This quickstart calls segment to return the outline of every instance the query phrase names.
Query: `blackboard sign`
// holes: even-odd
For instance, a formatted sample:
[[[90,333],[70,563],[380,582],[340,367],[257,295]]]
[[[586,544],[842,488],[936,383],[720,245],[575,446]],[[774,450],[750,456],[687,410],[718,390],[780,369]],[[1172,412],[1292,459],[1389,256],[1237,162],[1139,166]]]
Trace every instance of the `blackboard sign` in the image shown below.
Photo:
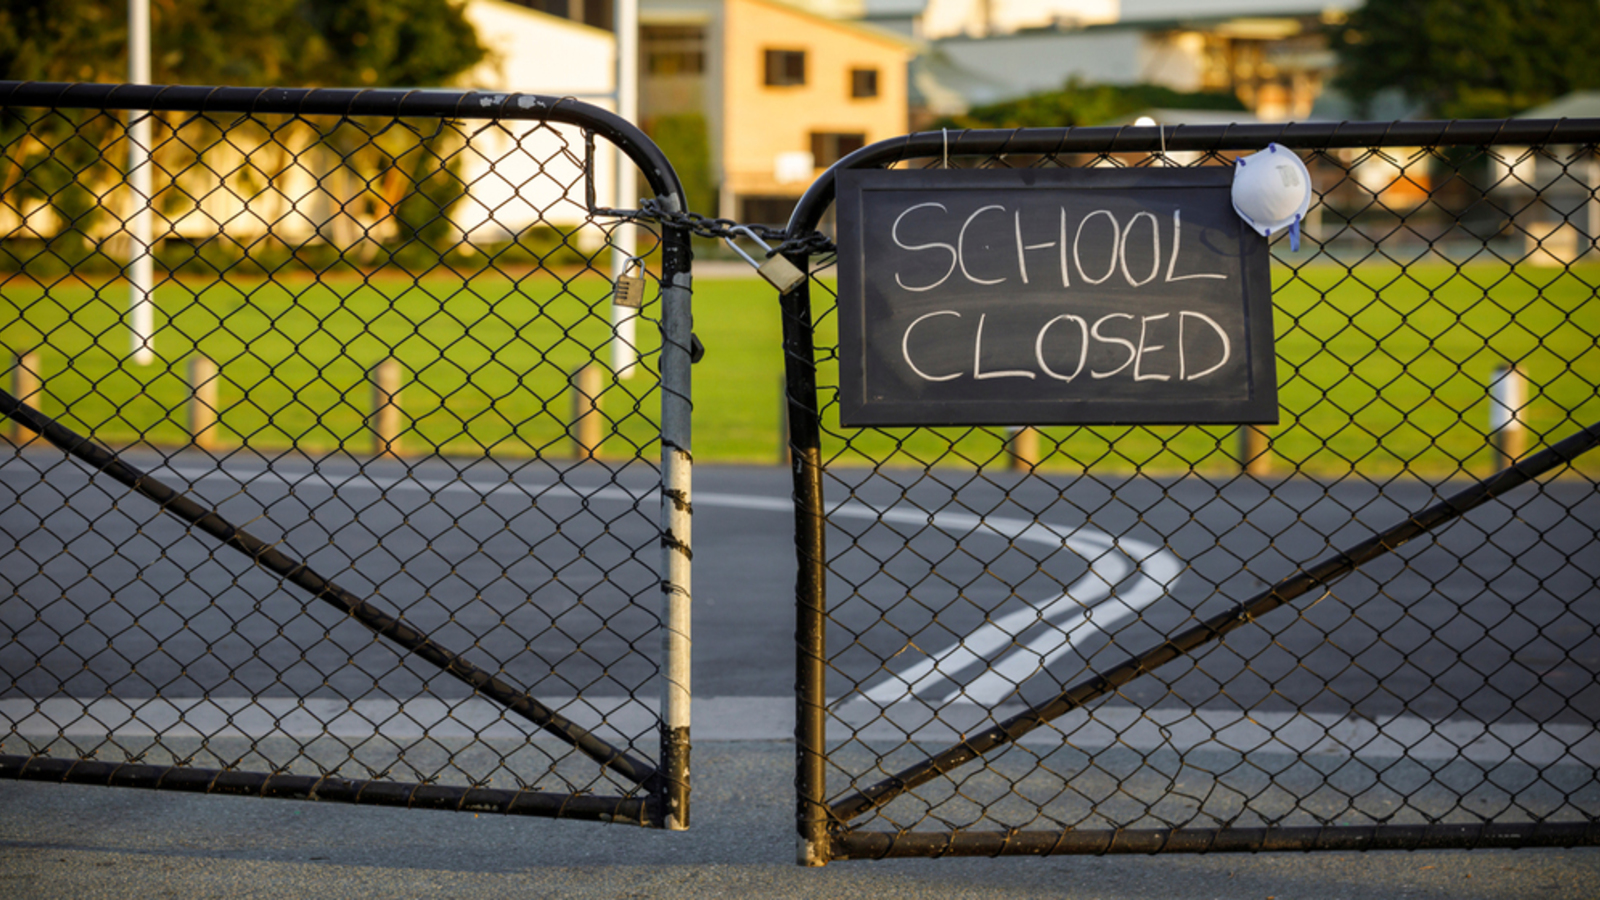
[[[837,174],[841,422],[847,426],[942,425],[1274,423],[1278,420],[1267,241],[1244,225],[1230,204],[1231,167],[1157,169],[846,170]]]

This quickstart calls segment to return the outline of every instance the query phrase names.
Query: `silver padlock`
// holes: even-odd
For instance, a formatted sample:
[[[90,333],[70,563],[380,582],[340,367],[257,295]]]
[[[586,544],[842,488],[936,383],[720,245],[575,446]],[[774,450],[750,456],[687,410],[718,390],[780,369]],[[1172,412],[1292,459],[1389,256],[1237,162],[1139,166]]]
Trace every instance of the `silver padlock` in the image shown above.
[[[643,261],[637,257],[630,257],[624,264],[614,286],[613,301],[614,306],[638,309],[642,307],[646,287],[643,275]]]
[[[786,293],[792,290],[804,280],[806,276],[801,270],[782,255],[772,255],[763,262],[759,262],[744,251],[736,242],[735,237],[741,234],[754,242],[765,252],[770,252],[771,248],[747,226],[735,226],[724,240],[739,256],[756,268],[758,273],[781,292]]]

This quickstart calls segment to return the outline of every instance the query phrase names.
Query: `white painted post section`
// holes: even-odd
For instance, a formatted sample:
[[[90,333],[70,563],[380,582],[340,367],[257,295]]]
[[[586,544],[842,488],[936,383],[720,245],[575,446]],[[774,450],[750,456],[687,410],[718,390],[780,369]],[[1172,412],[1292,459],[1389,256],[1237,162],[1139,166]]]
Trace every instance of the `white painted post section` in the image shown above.
[[[126,273],[130,294],[131,354],[136,365],[149,365],[156,359],[153,346],[154,308],[151,294],[153,281],[151,205],[152,175],[150,161],[151,127],[149,111],[130,110],[127,136],[129,145],[128,165],[131,213],[128,224],[130,240],[129,257]],[[148,0],[128,0],[129,82],[135,84],[148,84],[150,80],[150,20]]]
[[[1585,169],[1587,186],[1590,198],[1586,205],[1587,239],[1581,254],[1589,254],[1600,251],[1600,192],[1600,164],[1600,152],[1591,151]]]
[[[688,351],[691,341],[691,275],[686,272],[669,272],[664,265],[665,280],[662,286],[661,415],[662,490],[661,497],[663,621],[662,742],[687,763],[691,723],[691,576],[692,536],[691,364]],[[669,791],[664,827],[668,830],[684,830],[688,827],[687,810],[677,808],[673,797],[687,797],[687,783],[683,791]],[[682,774],[686,782],[689,776],[686,764]]]
[[[636,122],[638,115],[638,11],[637,0],[615,0],[614,19],[616,42],[616,113],[627,122]],[[611,365],[618,378],[630,378],[637,372],[637,310],[611,304],[611,317],[614,334],[611,345]],[[614,147],[614,209],[635,209],[638,203],[636,178],[633,165],[620,147]],[[623,273],[627,260],[635,254],[637,246],[635,226],[621,223],[613,232],[613,248],[610,272],[613,283]]]
[[[1522,417],[1527,398],[1526,380],[1523,374],[1515,365],[1495,368],[1490,380],[1489,428],[1490,440],[1495,452],[1495,470],[1504,469],[1512,464],[1526,452],[1526,429]]]

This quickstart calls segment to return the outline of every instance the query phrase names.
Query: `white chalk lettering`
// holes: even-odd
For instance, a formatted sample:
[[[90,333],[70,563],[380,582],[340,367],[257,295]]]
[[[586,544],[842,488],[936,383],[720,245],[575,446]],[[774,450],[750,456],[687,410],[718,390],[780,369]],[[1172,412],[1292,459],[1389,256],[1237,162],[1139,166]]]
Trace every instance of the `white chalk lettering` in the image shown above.
[[[1174,209],[1173,215],[1174,229],[1174,236],[1172,252],[1166,274],[1165,282],[1183,281],[1194,279],[1226,279],[1227,275],[1219,273],[1194,273],[1175,277],[1174,273],[1181,245],[1181,210]]]
[[[936,376],[927,374],[912,361],[909,345],[912,331],[921,323],[930,318],[942,316],[951,316],[960,317],[960,313],[953,310],[942,310],[924,314],[908,325],[903,335],[902,342],[902,353],[905,362],[916,375],[928,381],[934,382],[947,381],[960,377],[961,371],[948,375]]]
[[[1109,279],[1117,270],[1119,264],[1120,242],[1121,231],[1115,216],[1111,211],[1102,209],[1090,213],[1081,220],[1073,241],[1073,260],[1081,278],[1091,285],[1097,285]],[[1091,220],[1103,214],[1111,222],[1112,245],[1107,272],[1098,279],[1090,278],[1084,269],[1079,250],[1082,236],[1085,228]]]
[[[1133,375],[1135,381],[1148,381],[1152,380],[1163,381],[1169,380],[1170,376],[1154,374],[1144,375],[1141,371],[1146,355],[1164,349],[1164,345],[1146,345],[1146,339],[1149,322],[1167,318],[1169,314],[1163,313],[1155,315],[1149,315],[1141,317],[1140,334]]]
[[[1137,350],[1133,342],[1119,338],[1107,336],[1101,333],[1101,328],[1108,320],[1118,318],[1133,320],[1134,316],[1123,313],[1113,313],[1102,317],[1095,322],[1091,329],[1091,334],[1094,339],[1103,343],[1120,344],[1127,350],[1128,356],[1126,360],[1116,368],[1105,372],[1091,370],[1092,379],[1103,379],[1117,374],[1134,362],[1137,356]]]
[[[957,259],[963,275],[970,281],[977,284],[990,285],[1002,283],[1006,280],[1004,277],[992,279],[981,279],[973,276],[967,268],[965,250],[965,241],[967,233],[973,222],[985,212],[992,210],[1004,211],[1004,207],[998,204],[992,204],[980,208],[969,216],[958,233],[957,250]]]
[[[1078,220],[1069,244],[1069,219],[1067,207],[1059,207],[1059,226],[1056,240],[1030,242],[1024,233],[1023,209],[1012,209],[1000,204],[987,204],[970,213],[962,222],[954,245],[936,240],[911,245],[900,235],[903,221],[914,212],[930,209],[949,212],[943,203],[927,202],[908,207],[895,218],[890,237],[896,247],[916,253],[941,252],[948,257],[945,271],[928,284],[909,285],[901,272],[895,272],[895,281],[902,289],[914,292],[930,291],[945,284],[958,269],[968,284],[997,285],[1008,281],[1006,276],[982,277],[972,271],[981,266],[993,272],[995,251],[1005,252],[1004,243],[1015,256],[1017,272],[1023,284],[1032,284],[1028,253],[1056,248],[1062,288],[1072,287],[1072,269],[1076,268],[1078,278],[1088,285],[1100,285],[1119,272],[1130,287],[1141,288],[1156,282],[1170,283],[1201,279],[1228,280],[1228,273],[1199,271],[1179,273],[1178,266],[1182,250],[1182,210],[1172,210],[1173,236],[1163,275],[1161,258],[1164,250],[1158,215],[1149,211],[1133,212],[1124,224],[1111,209],[1095,209]],[[1110,244],[1103,273],[1091,274],[1085,268],[1083,236],[1089,232],[1093,248],[1097,228],[1109,227]],[[990,212],[1000,213],[1012,212],[1012,233],[1007,240],[996,235],[984,238],[985,227],[979,218]],[[1151,252],[1148,272],[1143,271],[1142,241],[1135,241],[1133,233],[1142,220],[1148,220]],[[1088,266],[1098,270],[1101,263],[1092,249]],[[932,267],[915,266],[909,271],[925,268],[937,269],[936,263]],[[1105,224],[1090,224],[1103,217]]]
[[[982,344],[983,331],[986,315],[980,315],[974,347],[974,364],[973,373],[975,380],[984,380],[998,378],[1025,377],[1031,380],[1036,377],[1033,372],[1025,370],[1000,370],[988,372],[981,371]]]
[[[1129,285],[1138,288],[1153,281],[1160,274],[1160,252],[1159,223],[1154,214],[1147,212],[1139,212],[1132,217],[1121,233],[1120,240],[1119,264],[1122,272]],[[1149,218],[1152,246],[1151,269],[1149,275],[1142,280],[1136,280],[1129,270],[1127,256],[1130,235],[1134,227],[1143,218]]]
[[[916,210],[930,207],[949,212],[942,203],[930,202],[916,205],[905,210],[896,218],[891,230],[891,239],[900,248],[913,251],[918,251],[941,248],[950,254],[950,264],[943,276],[929,285],[918,287],[909,286],[902,280],[899,271],[895,275],[896,283],[904,290],[916,292],[932,290],[945,282],[956,269],[958,254],[956,248],[948,244],[937,242],[915,245],[908,245],[901,241],[898,233],[901,222],[905,217]]]
[[[1225,330],[1212,319],[1202,313],[1185,310],[1179,312],[1179,381],[1192,381],[1216,371],[1229,361],[1231,354],[1231,343]],[[1199,319],[1206,323],[1221,339],[1222,353],[1221,359],[1214,365],[1202,372],[1187,376],[1187,361],[1185,353],[1184,328],[1183,322],[1190,317]]]
[[[1067,255],[1067,217],[1066,210],[1063,206],[1060,210],[1060,225],[1059,238],[1057,243],[1059,263],[1063,288],[1070,287],[1069,270]]]
[[[1065,314],[1053,318],[1040,329],[1036,337],[1035,348],[1036,360],[1041,370],[1051,378],[1067,382],[1074,380],[1083,370],[1087,361],[1089,342],[1089,326],[1085,319],[1071,314]],[[1078,365],[1071,375],[1063,375],[1053,370],[1045,361],[1043,347],[1046,335],[1052,326],[1064,320],[1069,320],[1077,324],[1080,332]]]
[[[1022,213],[1018,210],[1014,214],[1014,225],[1018,265],[1021,278],[1024,284],[1029,284],[1029,278],[1026,260],[1026,251],[1045,249],[1058,245],[1056,241],[1031,244],[1024,243],[1020,218]]]

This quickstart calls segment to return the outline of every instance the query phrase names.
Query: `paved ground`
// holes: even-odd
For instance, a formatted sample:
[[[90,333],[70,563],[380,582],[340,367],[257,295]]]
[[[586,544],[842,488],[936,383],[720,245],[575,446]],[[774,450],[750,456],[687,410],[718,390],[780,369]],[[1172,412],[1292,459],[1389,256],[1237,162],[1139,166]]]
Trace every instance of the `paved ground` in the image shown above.
[[[782,469],[702,467],[696,482],[695,828],[679,835],[615,826],[0,782],[0,897],[398,896],[552,894],[605,897],[947,897],[1600,897],[1600,851],[1552,851],[837,863],[817,872],[792,864],[792,561]],[[1196,611],[1206,614],[1352,538],[1432,501],[1427,485],[1235,484],[1224,493],[1201,480],[1030,484],[860,470],[833,480],[836,626],[874,653],[840,656],[830,691],[902,711],[937,703],[940,723],[869,714],[861,721],[934,739],[964,727],[961,718],[1073,679],[1111,647],[1106,630],[1126,626],[1117,640],[1138,647]],[[1298,726],[1371,750],[1374,722],[1393,733],[1417,726],[1448,755],[1466,744],[1479,762],[1534,761],[1551,748],[1591,774],[1571,783],[1592,804],[1600,642],[1592,607],[1572,602],[1595,591],[1597,495],[1582,482],[1499,507],[1352,580],[1283,625],[1231,644],[1188,677],[1130,687],[1125,699],[1204,712],[1188,724],[1239,729],[1243,703],[1289,747]],[[406,488],[381,466],[362,472],[231,463],[228,472],[175,460],[167,472],[254,528],[317,552],[311,561],[395,602],[418,598],[408,616],[437,619],[442,639],[551,680],[518,675],[545,699],[650,692],[626,646],[636,596],[650,597],[649,561],[630,563],[629,537],[654,527],[643,481],[570,475],[575,492],[530,469],[503,493],[475,475],[419,469]],[[0,522],[14,539],[0,572],[46,561],[19,589],[43,614],[11,604],[1,611],[9,641],[0,663],[17,681],[0,708],[66,685],[71,696],[103,699],[92,716],[117,716],[116,703],[140,703],[147,719],[187,697],[262,698],[257,713],[356,697],[366,713],[427,683],[427,698],[378,730],[391,739],[459,691],[358,638],[325,641],[322,620],[236,560],[214,554],[148,509],[91,486],[82,475],[13,463],[0,468]],[[474,638],[531,579],[555,586],[539,595],[543,642],[521,647],[501,633]],[[1010,643],[985,628],[1036,608],[1058,627],[1046,660],[1017,652],[1034,640],[1024,627]],[[873,598],[906,596],[958,598],[950,607],[879,610]],[[515,537],[540,549],[512,567],[496,556],[495,541]],[[1121,734],[1128,746],[1189,741],[1180,728]],[[250,719],[221,707],[187,713],[192,725],[214,716],[247,735]],[[610,626],[586,641],[550,628],[595,620]],[[196,573],[220,571],[235,579],[225,591],[195,589]],[[438,530],[421,528],[416,503],[450,512]],[[1031,677],[1019,696],[984,672]],[[1095,604],[1095,628],[1080,620],[1068,598]],[[891,643],[934,619],[903,655]],[[1419,739],[1407,751],[1421,759],[1438,749]],[[367,552],[378,534],[399,556]],[[935,567],[950,583],[924,581]]]
[[[1592,900],[1600,883],[1600,850],[1507,851],[1016,859],[961,859],[834,863],[820,870],[794,866],[789,825],[792,746],[779,741],[702,743],[696,750],[696,812],[691,832],[661,833],[631,827],[93,788],[0,782],[0,897],[75,900],[98,898],[512,897],[681,898],[1085,898],[1125,900],[1300,900],[1523,898]]]

